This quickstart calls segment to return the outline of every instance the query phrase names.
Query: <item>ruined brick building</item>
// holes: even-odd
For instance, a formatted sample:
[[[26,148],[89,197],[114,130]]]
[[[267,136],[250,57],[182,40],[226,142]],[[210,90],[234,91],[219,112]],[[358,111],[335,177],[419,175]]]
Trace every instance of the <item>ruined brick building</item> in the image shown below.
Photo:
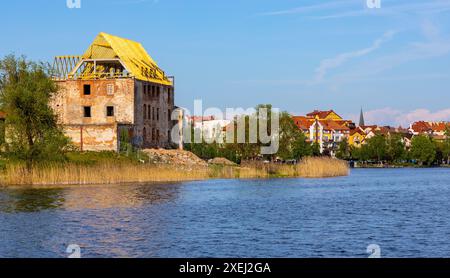
[[[140,148],[170,147],[170,133],[173,126],[171,115],[174,109],[174,78],[168,76],[162,71],[139,43],[107,34],[100,33],[82,56],[64,56],[56,57],[53,68],[53,78],[59,86],[59,91],[52,103],[52,107],[56,112],[67,136],[82,150],[100,151],[105,150],[118,150],[125,140]]]

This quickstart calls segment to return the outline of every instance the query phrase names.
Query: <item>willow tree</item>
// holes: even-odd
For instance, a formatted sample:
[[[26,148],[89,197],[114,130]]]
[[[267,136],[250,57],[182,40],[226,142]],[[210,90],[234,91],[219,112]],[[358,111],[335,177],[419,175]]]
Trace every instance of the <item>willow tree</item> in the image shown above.
[[[30,62],[23,57],[18,58],[11,54],[0,61],[0,107],[6,114],[6,149],[11,156],[26,162],[27,169],[31,172],[34,161],[42,161],[63,159],[64,155],[63,151],[69,142],[57,124],[57,118],[49,103],[51,99],[57,92],[57,86],[49,77],[48,67],[41,63]]]

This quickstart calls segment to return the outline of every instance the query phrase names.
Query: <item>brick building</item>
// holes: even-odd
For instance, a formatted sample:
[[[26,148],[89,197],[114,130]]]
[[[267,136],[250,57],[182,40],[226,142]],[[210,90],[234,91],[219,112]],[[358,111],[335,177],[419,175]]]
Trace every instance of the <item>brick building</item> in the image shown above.
[[[100,33],[82,56],[60,56],[55,58],[52,76],[59,86],[59,92],[51,104],[58,116],[58,120],[64,128],[66,135],[82,150],[100,151],[105,150],[118,150],[125,140],[139,148],[151,148],[170,147],[170,135],[173,125],[171,115],[174,109],[174,77],[167,77],[139,43],[107,34]]]

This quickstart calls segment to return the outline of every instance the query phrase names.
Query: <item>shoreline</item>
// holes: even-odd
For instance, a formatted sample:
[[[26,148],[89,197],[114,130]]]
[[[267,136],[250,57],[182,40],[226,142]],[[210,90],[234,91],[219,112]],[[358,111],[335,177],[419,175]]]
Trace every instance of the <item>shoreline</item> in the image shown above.
[[[439,169],[450,169],[450,165],[429,166],[428,166],[408,165],[389,165],[385,166],[365,166],[349,167],[352,169],[403,169],[401,168],[410,169],[434,169],[432,168]]]
[[[328,158],[308,158],[296,165],[284,165],[270,164],[262,166],[235,166],[217,165],[197,166],[193,165],[153,164],[119,163],[100,163],[92,165],[62,164],[34,168],[31,173],[22,165],[9,165],[0,174],[1,182],[0,187],[19,186],[40,186],[91,185],[114,184],[149,183],[169,183],[199,181],[217,179],[260,179],[283,178],[327,178],[345,176],[349,175],[350,169],[345,161]]]

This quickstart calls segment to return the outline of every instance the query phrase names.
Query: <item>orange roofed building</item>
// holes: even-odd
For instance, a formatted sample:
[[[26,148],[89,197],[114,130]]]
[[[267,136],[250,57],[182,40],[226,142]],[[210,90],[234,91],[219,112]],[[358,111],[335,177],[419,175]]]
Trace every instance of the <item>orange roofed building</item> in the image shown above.
[[[355,124],[349,120],[345,120],[332,110],[324,111],[316,110],[303,116],[293,116],[292,118],[299,129],[307,136],[307,140],[312,143],[319,143],[321,153],[328,151],[333,155],[338,145],[343,139],[348,137],[351,130],[355,128]]]
[[[445,139],[447,135],[446,130],[450,128],[450,122],[434,122],[418,121],[416,122],[415,122],[410,125],[409,132],[413,134],[414,135],[426,135],[430,136],[439,141]]]

